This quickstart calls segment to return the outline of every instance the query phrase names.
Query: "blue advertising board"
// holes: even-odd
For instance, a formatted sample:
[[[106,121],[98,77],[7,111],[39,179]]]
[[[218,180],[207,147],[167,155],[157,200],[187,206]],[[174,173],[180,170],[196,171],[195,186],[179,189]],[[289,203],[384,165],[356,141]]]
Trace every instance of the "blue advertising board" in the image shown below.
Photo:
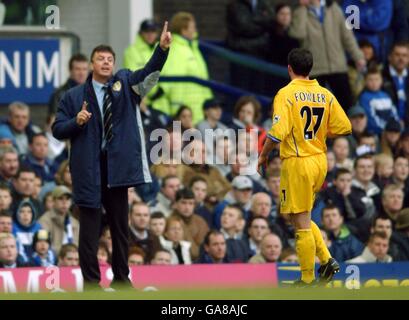
[[[60,83],[61,69],[60,40],[55,38],[43,39],[18,39],[2,38],[0,41],[0,104],[6,104],[17,100],[33,104],[43,104],[48,102],[51,94]]]
[[[392,287],[403,286],[409,286],[409,262],[396,262],[392,263],[375,263],[353,264],[341,264],[341,268],[340,273],[336,274],[329,286],[334,287],[344,287],[349,283],[350,286],[358,283],[360,287],[375,287],[388,286]],[[277,266],[278,278],[279,284],[289,284],[300,277],[300,268],[298,265],[290,264],[284,264],[280,263]]]

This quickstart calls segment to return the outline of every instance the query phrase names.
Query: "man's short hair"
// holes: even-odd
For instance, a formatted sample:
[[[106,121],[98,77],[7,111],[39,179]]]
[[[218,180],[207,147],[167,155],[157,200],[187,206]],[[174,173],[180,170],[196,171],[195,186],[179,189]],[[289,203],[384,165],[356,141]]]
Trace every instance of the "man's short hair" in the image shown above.
[[[74,244],[70,244],[71,243],[67,244],[63,244],[61,248],[58,255],[58,258],[63,259],[64,259],[69,252],[78,252],[78,247]]]
[[[69,70],[71,71],[75,62],[84,62],[88,63],[88,59],[84,54],[78,53],[73,55],[72,55],[69,61]]]
[[[134,207],[137,206],[144,206],[148,208],[149,210],[149,207],[147,203],[140,201],[133,201],[129,207],[129,214],[131,215],[133,212]]]
[[[376,231],[374,232],[369,236],[368,243],[371,243],[376,238],[380,238],[384,240],[389,240],[389,239],[386,233],[382,231]]]
[[[30,112],[30,108],[29,107],[26,103],[19,101],[15,101],[11,103],[10,103],[8,107],[9,114],[10,114],[16,110],[20,110]]]
[[[394,48],[400,47],[404,47],[408,49],[409,49],[409,42],[407,41],[398,41],[394,43],[391,48],[390,53],[391,53],[396,49]]]
[[[145,261],[146,254],[145,253],[140,247],[136,246],[131,246],[129,249],[128,253],[128,257],[134,254],[136,254],[142,256]]]
[[[0,233],[0,243],[4,241],[5,240],[10,239],[14,239],[16,242],[16,239],[12,233]]]
[[[235,204],[228,204],[228,206],[227,204],[223,210],[224,213],[224,210],[228,208],[233,209],[239,212],[239,216],[238,217],[239,219],[243,219],[244,218],[244,214],[243,210],[239,205]]]
[[[174,179],[180,179],[175,175],[169,175],[165,176],[162,180],[161,187],[164,188],[166,187],[166,184],[169,180]]]
[[[392,224],[392,221],[388,216],[384,215],[377,215],[375,216],[374,216],[372,220],[371,225],[372,228],[376,227],[376,224],[378,220],[389,220]]]
[[[8,185],[4,182],[0,182],[0,190],[7,191],[10,193],[11,196],[11,190],[9,186],[10,185]]]
[[[12,153],[18,156],[18,151],[12,146],[8,146],[6,147],[1,147],[0,150],[0,161],[2,161],[5,155],[9,153]]]
[[[194,199],[194,193],[188,188],[183,188],[185,189],[178,190],[176,194],[175,200],[176,202],[183,199]]]
[[[372,155],[370,154],[364,154],[360,156],[358,156],[355,160],[354,165],[354,169],[356,169],[359,161],[365,159],[369,159],[373,161],[374,164],[374,159]]]
[[[151,262],[155,259],[157,254],[160,252],[164,252],[170,255],[171,257],[171,252],[169,250],[162,248],[161,248],[157,250],[153,253],[152,258],[150,262]]]
[[[402,189],[402,188],[395,184],[389,184],[383,189],[382,194],[382,199],[384,199],[388,196],[390,192],[397,191],[401,191],[403,195],[404,193]]]
[[[93,62],[93,58],[96,53],[99,52],[106,52],[111,53],[115,62],[116,57],[115,53],[111,46],[102,44],[94,48],[92,52],[90,57],[90,61]]]
[[[261,220],[265,221],[268,226],[269,224],[268,219],[262,216],[255,216],[257,217],[253,217],[249,220],[248,225],[250,229],[252,225],[255,220]]]
[[[324,212],[330,210],[337,210],[340,216],[342,216],[340,208],[338,207],[333,204],[328,204],[322,209],[321,213],[321,217],[325,216],[324,215]]]
[[[8,210],[0,210],[0,218],[3,217],[7,217],[11,219],[13,218],[12,216],[12,212]]]
[[[19,179],[20,175],[23,173],[33,173],[36,177],[35,171],[33,169],[28,166],[24,165],[21,165],[17,173],[15,178],[18,179]]]
[[[195,176],[190,180],[189,187],[192,188],[195,183],[198,182],[202,182],[206,184],[207,185],[208,185],[207,180],[200,176]]]
[[[152,213],[151,216],[151,220],[156,219],[166,219],[166,218],[163,212],[157,211],[156,211]]]
[[[36,133],[29,137],[29,144],[31,145],[33,143],[34,139],[38,137],[42,137],[48,140],[47,136],[46,136],[45,132],[39,132],[37,133]]]
[[[338,168],[336,171],[335,176],[335,180],[339,178],[340,176],[344,174],[348,174],[352,175],[352,173],[350,172],[351,171],[345,168]]]
[[[311,52],[309,50],[301,48],[294,48],[296,49],[292,49],[288,55],[288,63],[291,67],[293,71],[296,75],[300,75],[306,77],[309,75],[312,69],[313,65],[313,56]]]
[[[224,237],[223,233],[222,232],[218,230],[213,229],[209,231],[208,232],[205,237],[204,240],[203,244],[209,246],[210,244],[210,238],[212,235],[215,236],[220,235]]]

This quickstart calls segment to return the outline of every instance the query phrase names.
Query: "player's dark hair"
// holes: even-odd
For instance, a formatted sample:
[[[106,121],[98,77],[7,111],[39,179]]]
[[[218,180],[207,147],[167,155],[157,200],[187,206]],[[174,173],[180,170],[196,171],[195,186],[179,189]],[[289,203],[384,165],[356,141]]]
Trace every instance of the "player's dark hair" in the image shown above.
[[[111,53],[115,61],[116,56],[114,51],[111,46],[101,44],[103,45],[99,45],[93,49],[93,50],[90,57],[91,63],[93,60],[93,56],[94,58],[95,53],[100,52],[106,52]]]
[[[288,63],[291,67],[294,73],[301,76],[307,77],[311,71],[311,70],[313,66],[313,58],[312,54],[309,50],[301,48],[294,48],[296,49],[292,49],[288,55]]]

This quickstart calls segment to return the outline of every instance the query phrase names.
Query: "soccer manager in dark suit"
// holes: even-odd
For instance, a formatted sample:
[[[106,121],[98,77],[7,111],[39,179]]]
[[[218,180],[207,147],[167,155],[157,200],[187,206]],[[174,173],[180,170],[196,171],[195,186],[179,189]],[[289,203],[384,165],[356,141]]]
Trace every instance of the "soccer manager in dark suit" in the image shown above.
[[[142,122],[138,107],[141,100],[157,82],[162,68],[165,64],[172,39],[165,22],[159,43],[149,61],[144,68],[135,72],[123,69],[114,74],[115,54],[111,47],[104,45],[95,47],[91,55],[92,71],[85,83],[69,90],[61,100],[52,130],[56,139],[69,139],[71,143],[70,168],[73,182],[73,198],[80,211],[79,259],[84,282],[84,290],[97,288],[100,281],[100,272],[97,257],[97,252],[101,226],[102,205],[105,209],[112,237],[113,251],[112,255],[113,287],[131,286],[128,276],[129,270],[127,262],[128,254],[128,187],[151,182],[144,140]]]

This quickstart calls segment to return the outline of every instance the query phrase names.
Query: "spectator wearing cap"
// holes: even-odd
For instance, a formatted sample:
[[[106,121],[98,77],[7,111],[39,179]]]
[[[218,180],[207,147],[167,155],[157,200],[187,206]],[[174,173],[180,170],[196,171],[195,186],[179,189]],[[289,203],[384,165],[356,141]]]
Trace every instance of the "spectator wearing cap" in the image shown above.
[[[0,131],[4,130],[4,126],[9,129],[13,137],[13,144],[16,148],[20,156],[26,154],[29,150],[29,139],[36,133],[41,132],[40,128],[32,124],[31,125],[30,112],[30,107],[26,104],[22,102],[16,101],[10,104],[8,108],[9,113],[6,123],[0,125]]]
[[[399,120],[398,112],[389,94],[382,89],[382,76],[381,72],[377,67],[372,69],[369,69],[365,75],[365,87],[359,97],[359,103],[364,109],[368,118],[368,131],[375,133],[379,136],[384,129],[389,119],[393,118]]]
[[[204,120],[200,121],[195,127],[201,132],[202,138],[206,145],[206,150],[215,150],[215,144],[220,136],[226,136],[227,132],[227,126],[220,121],[222,116],[222,110],[220,101],[213,98],[205,100],[203,104]]]
[[[36,133],[30,138],[29,151],[22,159],[22,163],[28,167],[32,168],[37,176],[41,178],[44,183],[54,183],[55,175],[58,169],[55,163],[48,159],[48,141],[47,136],[43,133]]]
[[[366,115],[365,110],[359,105],[355,105],[349,109],[347,114],[351,122],[352,130],[352,134],[347,137],[349,143],[350,149],[350,156],[351,158],[355,156],[355,152],[360,137],[367,129],[367,123],[368,119]]]
[[[381,135],[380,146],[381,144],[381,149],[382,153],[389,155],[393,157],[396,154],[398,142],[401,134],[402,128],[400,122],[393,118],[391,118],[386,124],[384,130]]]
[[[36,267],[46,267],[53,266],[57,264],[57,258],[54,252],[51,247],[51,243],[50,234],[47,230],[42,229],[37,231],[34,235],[33,240],[33,252],[29,264]]]
[[[130,69],[131,71],[135,71],[144,67],[149,60],[153,53],[155,48],[155,44],[157,43],[159,34],[159,27],[154,20],[147,19],[141,22],[138,34],[136,36],[134,43],[125,49],[124,54],[124,68]]]
[[[394,44],[388,57],[388,65],[385,66],[383,70],[383,90],[387,92],[392,98],[393,102],[397,108],[400,120],[404,121],[406,127],[409,123],[409,78],[408,74],[409,68],[409,44],[406,42],[398,42]]]
[[[393,259],[396,261],[409,261],[409,208],[406,208],[401,211],[396,220],[395,228],[396,232],[393,232],[391,240],[397,248],[398,255]]]
[[[18,254],[16,240],[12,233],[0,233],[0,268],[12,268],[27,267],[28,265],[20,258]]]
[[[199,255],[199,248],[203,241],[209,228],[205,220],[194,212],[195,204],[194,196],[193,192],[189,189],[185,188],[180,190],[176,193],[176,200],[174,206],[174,210],[171,216],[175,216],[179,218],[183,221],[184,236],[183,240],[191,242],[192,245],[191,250],[192,261],[193,260],[197,259]]]
[[[50,232],[52,248],[58,252],[59,252],[63,244],[73,244],[78,245],[79,235],[79,223],[77,219],[73,217],[71,212],[72,198],[72,192],[65,186],[58,186],[53,190],[52,194],[54,202],[52,210],[48,211],[40,218],[39,222],[44,229]]]
[[[178,12],[172,18],[170,22],[170,29],[173,38],[172,45],[167,61],[161,73],[161,76],[190,76],[205,80],[209,80],[209,77],[207,65],[199,48],[199,44],[195,18],[191,13],[185,12]],[[183,105],[190,107],[193,113],[193,124],[195,125],[203,119],[203,105],[204,101],[213,97],[212,91],[207,87],[191,82],[165,82],[159,84],[152,94],[156,96],[152,104],[154,108],[159,110],[170,116],[174,116],[179,108]]]
[[[213,226],[218,229],[222,228],[221,227],[221,216],[225,207],[229,204],[235,204],[239,206],[243,211],[244,218],[246,222],[250,218],[251,200],[253,193],[253,182],[249,177],[245,176],[238,176],[233,179],[232,184],[232,189],[219,204],[215,206],[213,216]]]

